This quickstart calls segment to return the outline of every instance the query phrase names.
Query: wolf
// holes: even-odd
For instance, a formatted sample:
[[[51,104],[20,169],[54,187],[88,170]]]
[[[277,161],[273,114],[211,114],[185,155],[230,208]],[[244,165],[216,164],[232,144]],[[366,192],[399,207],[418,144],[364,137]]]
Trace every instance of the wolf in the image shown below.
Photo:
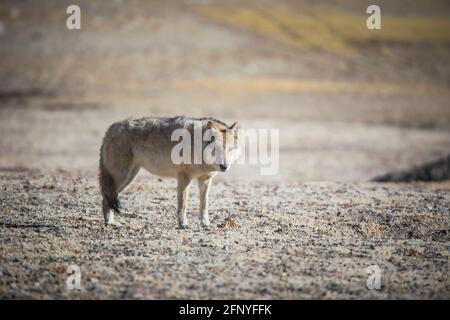
[[[99,181],[102,198],[102,209],[105,225],[114,224],[114,212],[119,213],[121,208],[118,196],[134,179],[142,167],[155,176],[177,178],[177,190],[178,202],[177,215],[179,228],[184,229],[189,227],[187,216],[188,188],[192,180],[197,180],[200,194],[200,217],[202,225],[208,229],[210,225],[208,210],[208,195],[213,177],[219,172],[228,171],[232,163],[236,162],[240,152],[239,144],[240,136],[240,127],[236,122],[229,126],[219,120],[212,118],[196,118],[180,116],[176,117],[153,117],[131,118],[112,124],[106,131],[100,150]],[[172,162],[172,153],[178,142],[173,139],[174,130],[180,129],[185,130],[191,137],[195,136],[195,128],[201,128],[202,132],[210,131],[215,148],[211,155],[212,159],[198,163],[187,161],[179,163]],[[208,142],[201,140],[201,151],[206,148]],[[196,141],[190,141],[192,147]],[[192,150],[196,150],[193,146]]]

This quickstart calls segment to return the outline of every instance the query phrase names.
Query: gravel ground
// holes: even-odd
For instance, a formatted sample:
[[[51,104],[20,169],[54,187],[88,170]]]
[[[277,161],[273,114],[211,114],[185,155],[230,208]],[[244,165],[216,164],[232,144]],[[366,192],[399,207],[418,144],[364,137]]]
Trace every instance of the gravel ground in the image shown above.
[[[175,215],[175,181],[157,179],[142,174],[121,197],[125,210],[119,218],[122,227],[105,227],[102,223],[96,179],[92,174],[76,174],[65,172],[35,172],[3,172],[0,178],[0,258],[0,298],[71,298],[230,299],[366,298],[449,299],[448,261],[450,252],[449,221],[450,202],[449,183],[378,184],[374,183],[266,183],[230,182],[224,177],[215,183],[211,196],[212,230],[203,230],[196,218],[197,197],[195,187],[189,211],[192,225],[189,230],[177,230]],[[73,264],[79,265],[81,272],[81,291],[66,290],[67,268]],[[368,275],[366,267],[377,264],[381,271],[381,290],[369,290],[366,286]],[[231,218],[238,227],[222,226],[226,218]]]

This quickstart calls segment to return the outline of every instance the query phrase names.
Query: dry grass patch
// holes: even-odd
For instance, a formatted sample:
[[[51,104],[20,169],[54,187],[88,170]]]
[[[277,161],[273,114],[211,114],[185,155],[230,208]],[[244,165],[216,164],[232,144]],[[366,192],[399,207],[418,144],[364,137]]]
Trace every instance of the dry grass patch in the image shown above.
[[[338,93],[377,94],[387,95],[394,94],[427,94],[439,92],[447,92],[448,88],[421,84],[411,85],[396,83],[365,82],[322,81],[287,78],[261,77],[218,78],[205,77],[198,79],[178,79],[173,82],[173,86],[177,89],[186,90],[193,90],[198,89],[218,92],[249,93],[278,92],[284,92],[288,93],[293,92],[318,93]]]
[[[306,48],[315,49],[338,53],[348,53],[355,50],[355,43],[374,41],[389,42],[416,43],[420,42],[431,43],[450,43],[450,20],[443,18],[434,18],[415,16],[390,16],[382,14],[382,30],[368,30],[366,26],[367,15],[362,11],[360,15],[336,9],[332,7],[316,5],[312,6],[286,4],[281,2],[263,6],[251,5],[238,6],[231,4],[219,4],[196,6],[195,11],[215,21],[247,30],[268,38],[296,48]]]

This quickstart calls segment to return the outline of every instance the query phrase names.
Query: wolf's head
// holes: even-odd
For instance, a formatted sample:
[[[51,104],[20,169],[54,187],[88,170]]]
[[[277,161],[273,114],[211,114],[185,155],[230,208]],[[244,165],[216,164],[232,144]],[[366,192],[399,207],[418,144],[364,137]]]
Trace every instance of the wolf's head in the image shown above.
[[[211,165],[215,171],[219,171],[224,172],[229,170],[232,163],[236,162],[240,155],[240,144],[241,128],[236,122],[229,126],[221,122],[214,120],[209,120],[205,128],[211,133],[207,132],[207,136],[211,138],[211,142],[204,148],[204,158],[205,162]]]

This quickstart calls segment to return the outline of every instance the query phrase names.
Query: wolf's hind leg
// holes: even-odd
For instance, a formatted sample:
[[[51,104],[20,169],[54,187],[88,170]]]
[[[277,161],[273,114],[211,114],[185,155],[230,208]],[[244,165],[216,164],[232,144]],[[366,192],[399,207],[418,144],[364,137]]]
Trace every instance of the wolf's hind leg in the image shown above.
[[[122,192],[135,178],[138,173],[140,169],[141,168],[137,166],[133,166],[130,170],[127,177],[122,183],[119,189],[118,193]]]
[[[120,226],[121,224],[115,221],[114,215],[115,216],[114,212],[109,206],[106,199],[103,199],[102,203],[102,207],[105,224],[106,225],[111,225]]]
[[[140,169],[139,167],[134,167],[129,173],[128,178],[123,181],[121,186],[117,193],[118,194],[124,190],[135,178]],[[113,224],[120,225],[119,223],[115,222],[114,217],[114,211],[110,210],[106,212],[106,216],[104,212],[105,222],[105,224]],[[105,208],[104,211],[105,213]]]
[[[111,170],[109,174],[110,174],[112,181],[113,189],[112,187],[113,198],[118,198],[119,193],[125,189],[135,178],[140,168],[138,167],[127,164],[118,170]],[[110,206],[106,198],[104,198],[102,204],[103,213],[104,219],[106,225],[111,224],[116,224],[114,220],[114,213]]]
[[[106,198],[103,198],[102,203],[102,209],[105,225],[106,225],[110,224],[114,222],[114,214],[109,205]]]

